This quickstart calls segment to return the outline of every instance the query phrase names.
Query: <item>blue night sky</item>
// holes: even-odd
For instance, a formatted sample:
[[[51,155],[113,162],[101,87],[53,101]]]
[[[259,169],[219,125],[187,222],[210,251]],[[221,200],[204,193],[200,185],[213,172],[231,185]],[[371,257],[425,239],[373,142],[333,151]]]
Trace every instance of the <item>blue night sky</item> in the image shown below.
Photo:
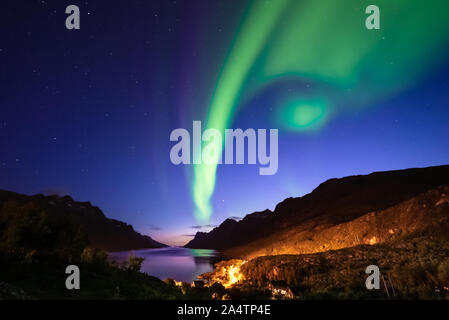
[[[279,168],[276,175],[259,176],[259,165],[240,165],[218,166],[215,187],[210,202],[213,209],[209,221],[198,221],[194,214],[196,209],[192,194],[195,183],[192,166],[175,166],[170,161],[169,152],[174,143],[169,141],[170,132],[181,126],[191,131],[192,120],[205,120],[215,112],[210,106],[220,78],[226,68],[233,69],[230,57],[241,43],[261,26],[251,26],[252,7],[259,5],[242,1],[73,1],[3,1],[0,5],[0,188],[26,194],[68,194],[78,201],[88,201],[102,209],[106,216],[132,224],[136,230],[168,244],[184,245],[196,231],[207,231],[227,218],[273,208],[277,203],[288,197],[305,195],[329,178],[387,170],[449,164],[449,51],[447,31],[437,32],[447,22],[435,23],[429,31],[435,38],[430,41],[424,32],[409,41],[429,49],[427,54],[412,54],[413,47],[398,47],[383,56],[376,45],[354,62],[358,80],[345,82],[351,76],[306,72],[302,74],[285,71],[272,82],[264,73],[276,57],[295,56],[297,48],[273,50],[285,33],[279,23],[274,23],[257,56],[250,63],[230,118],[231,128],[279,128]],[[284,124],[278,115],[284,108],[282,101],[303,96],[326,99],[325,118],[318,124],[301,130],[287,120]],[[354,40],[350,49],[332,48],[313,58],[326,62],[353,59],[349,53],[357,49],[358,41]],[[81,30],[65,29],[65,6],[76,3],[81,9]],[[385,23],[384,33],[378,35],[379,41],[402,35],[392,31],[397,25]],[[314,46],[321,46],[331,35],[317,29]],[[365,14],[361,9],[359,18],[364,22]],[[293,70],[297,65],[291,63],[287,66]],[[419,43],[420,36],[428,40]]]

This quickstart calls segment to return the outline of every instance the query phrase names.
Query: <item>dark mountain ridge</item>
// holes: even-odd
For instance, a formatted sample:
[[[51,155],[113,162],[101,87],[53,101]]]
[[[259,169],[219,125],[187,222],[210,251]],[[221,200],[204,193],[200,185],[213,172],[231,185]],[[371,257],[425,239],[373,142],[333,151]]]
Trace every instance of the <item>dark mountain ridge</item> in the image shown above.
[[[158,248],[167,246],[154,240],[150,237],[136,232],[131,225],[125,223],[114,219],[107,218],[100,209],[89,202],[76,202],[69,196],[65,196],[61,197],[56,195],[45,196],[41,194],[30,196],[8,191],[0,190],[0,216],[2,213],[2,208],[5,204],[13,202],[20,204],[32,203],[51,215],[58,216],[67,216],[74,219],[86,233],[91,246],[110,251],[119,251],[144,248]]]
[[[238,222],[230,219],[225,220],[222,224],[208,233],[198,232],[195,237],[185,246],[191,248],[210,248],[224,251],[234,247],[243,246],[249,243],[264,239],[272,234],[293,231],[300,226],[311,224],[308,228],[312,229],[318,226],[332,226],[353,220],[370,212],[383,210],[414,197],[430,189],[449,183],[449,165],[424,168],[417,168],[391,171],[377,172],[366,175],[360,175],[328,180],[320,185],[309,194],[296,198],[288,198],[278,204],[273,212],[267,210],[250,214]]]

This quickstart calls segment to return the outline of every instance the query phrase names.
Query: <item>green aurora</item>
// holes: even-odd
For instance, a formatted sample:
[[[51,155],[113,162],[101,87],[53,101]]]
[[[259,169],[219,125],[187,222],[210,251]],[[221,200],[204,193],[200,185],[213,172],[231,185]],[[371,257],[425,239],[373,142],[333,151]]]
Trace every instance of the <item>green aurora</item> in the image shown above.
[[[284,0],[268,1],[256,0],[250,2],[228,52],[217,80],[206,118],[206,128],[214,128],[221,132],[230,127],[238,109],[244,107],[243,96],[249,93],[256,95],[282,79],[306,79],[320,85],[310,95],[282,95],[273,107],[276,111],[272,121],[281,130],[296,132],[319,130],[338,113],[369,106],[381,100],[389,98],[411,86],[438,64],[443,47],[447,46],[449,33],[449,1],[441,0],[432,1],[416,0],[380,0],[372,1],[350,0]],[[192,196],[196,207],[195,218],[201,222],[209,221],[213,210],[210,202],[216,183],[217,165],[195,165],[192,186]],[[380,9],[380,30],[366,30],[365,25],[365,7],[375,3]]]

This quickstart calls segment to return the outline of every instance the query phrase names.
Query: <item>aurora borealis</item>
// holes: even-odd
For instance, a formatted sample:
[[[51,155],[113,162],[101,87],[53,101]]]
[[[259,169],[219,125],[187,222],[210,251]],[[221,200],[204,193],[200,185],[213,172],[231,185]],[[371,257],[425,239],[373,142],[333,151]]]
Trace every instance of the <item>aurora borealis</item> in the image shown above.
[[[284,97],[280,95],[274,107],[282,114],[274,124],[291,130],[306,130],[313,129],[328,121],[332,114],[346,107],[359,108],[394,94],[413,84],[431,67],[437,62],[441,49],[446,46],[449,34],[449,20],[445,18],[449,8],[449,2],[439,1],[431,5],[424,1],[381,1],[377,3],[382,9],[382,29],[373,31],[364,28],[363,24],[367,16],[361,14],[371,2],[355,0],[339,1],[329,0],[313,1],[280,0],[276,1],[252,1],[236,34],[218,79],[207,117],[207,126],[221,131],[231,124],[241,95],[246,91],[255,92],[266,89],[273,82],[283,77],[311,79],[328,87],[313,93],[311,97],[297,96]],[[196,165],[193,187],[193,199],[197,207],[199,220],[208,220],[211,213],[210,201],[216,181],[217,165]],[[434,23],[427,23],[430,16]],[[435,59],[429,60],[429,55]]]
[[[75,200],[88,201],[100,207],[108,217],[129,222],[138,231],[170,244],[185,244],[197,230],[206,231],[228,218],[273,207],[287,197],[304,195],[326,179],[376,171],[445,164],[449,163],[449,104],[449,18],[449,2],[416,0],[377,1],[351,0],[257,0],[113,1],[107,6],[99,0],[80,3],[81,29],[77,31],[64,30],[65,7],[72,2],[56,1],[32,1],[25,9],[13,1],[2,2],[4,36],[0,48],[1,71],[0,158],[0,188],[29,194],[42,193],[70,194]],[[279,170],[275,176],[260,176],[256,167],[248,165],[173,165],[170,161],[170,132],[177,128],[191,128],[193,121],[201,121],[206,128],[279,129]],[[367,30],[365,7],[371,4],[379,5],[381,30]]]

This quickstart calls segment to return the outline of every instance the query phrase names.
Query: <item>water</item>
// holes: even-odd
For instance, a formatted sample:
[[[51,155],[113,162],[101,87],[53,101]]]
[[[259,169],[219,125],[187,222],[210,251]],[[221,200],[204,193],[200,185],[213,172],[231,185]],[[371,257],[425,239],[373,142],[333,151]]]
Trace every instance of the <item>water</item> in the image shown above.
[[[134,254],[136,256],[146,258],[142,264],[141,271],[161,279],[171,278],[178,281],[191,282],[199,275],[213,270],[213,264],[216,260],[218,256],[218,251],[207,249],[192,249],[176,247],[167,247],[169,248],[147,249],[117,252],[110,252],[108,257],[120,263],[126,261],[130,254]]]

